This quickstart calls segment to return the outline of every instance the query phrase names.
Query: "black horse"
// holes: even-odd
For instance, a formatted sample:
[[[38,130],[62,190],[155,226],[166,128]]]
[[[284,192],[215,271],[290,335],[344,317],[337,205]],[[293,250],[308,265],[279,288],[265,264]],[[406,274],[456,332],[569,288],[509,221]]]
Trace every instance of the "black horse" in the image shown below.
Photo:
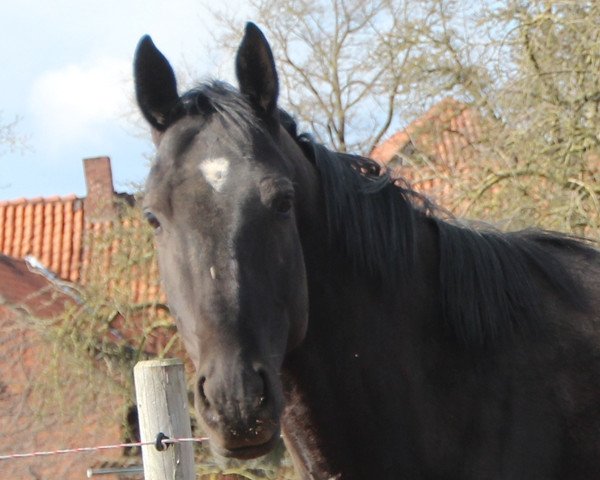
[[[382,479],[588,479],[600,476],[600,254],[590,245],[563,235],[535,230],[510,233],[468,228],[442,219],[425,199],[386,176],[374,162],[357,156],[335,153],[299,134],[290,116],[277,107],[278,79],[270,46],[256,25],[248,24],[235,61],[240,91],[220,82],[207,83],[179,96],[172,67],[147,36],[140,41],[135,58],[136,95],[142,112],[151,125],[158,152],[145,187],[145,216],[155,229],[161,277],[187,350],[197,370],[196,407],[217,454],[248,459],[268,452],[280,436],[280,426],[301,478]]]

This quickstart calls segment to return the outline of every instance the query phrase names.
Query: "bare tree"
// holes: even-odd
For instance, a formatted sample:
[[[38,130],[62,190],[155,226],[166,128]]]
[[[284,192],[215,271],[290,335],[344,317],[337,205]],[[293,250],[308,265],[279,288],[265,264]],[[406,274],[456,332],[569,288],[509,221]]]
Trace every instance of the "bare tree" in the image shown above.
[[[449,95],[477,113],[479,134],[471,146],[479,153],[468,169],[450,169],[432,159],[426,150],[413,155],[417,176],[442,179],[452,186],[452,192],[441,202],[462,214],[490,219],[510,229],[532,224],[598,237],[600,210],[598,197],[599,173],[600,29],[600,5],[592,1],[503,0],[499,2],[475,4],[459,0],[425,0],[419,3],[402,0],[251,0],[251,4],[274,49],[284,93],[282,103],[318,136],[319,140],[338,150],[367,154],[371,147]],[[230,28],[223,43],[233,48],[241,30],[241,22],[222,14],[215,15]]]
[[[520,227],[533,223],[546,227],[600,238],[600,75],[600,41],[598,26],[600,22],[600,6],[597,2],[574,0],[555,2],[540,0],[519,1],[507,0],[490,9],[483,9],[480,14],[479,26],[493,33],[484,46],[486,51],[494,54],[494,63],[487,64],[488,77],[495,73],[496,78],[490,88],[476,88],[471,100],[489,118],[479,146],[485,153],[485,161],[473,170],[468,197],[469,213],[505,221],[509,227]],[[466,92],[474,82],[464,85]]]
[[[503,86],[498,99],[498,105],[504,119],[506,136],[499,146],[505,158],[514,158],[512,172],[523,172],[523,181],[514,182],[510,190],[515,194],[520,190],[519,201],[532,210],[534,219],[550,227],[593,235],[599,238],[600,216],[600,97],[600,6],[598,2],[573,0],[560,2],[538,1],[526,2],[509,1],[505,8],[497,12],[497,18],[507,26],[516,25],[505,40],[510,43],[516,71],[513,78]]]
[[[3,121],[3,113],[0,109],[0,155],[9,151],[15,151],[24,149],[26,144],[26,138],[17,132],[17,127],[20,121],[20,117],[16,117],[11,121]]]
[[[600,221],[599,183],[600,157],[599,143],[600,119],[598,111],[600,84],[600,55],[597,24],[600,19],[600,8],[595,2],[567,1],[558,3],[539,0],[523,1],[508,0],[460,13],[455,1],[435,0],[441,28],[425,33],[431,55],[423,73],[419,90],[434,99],[444,92],[463,102],[459,110],[468,108],[477,122],[477,138],[461,138],[470,147],[465,149],[462,168],[454,168],[440,161],[430,149],[418,148],[406,161],[412,178],[424,183],[433,178],[444,185],[442,203],[461,215],[492,220],[504,228],[514,229],[532,224],[598,238]],[[419,135],[439,136],[440,123],[422,126]],[[449,122],[443,128],[452,130]]]
[[[415,68],[427,54],[421,46],[421,30],[435,21],[430,9],[392,0],[302,0],[296,1],[250,0],[262,27],[267,30],[278,64],[283,94],[283,104],[314,133],[317,139],[340,151],[368,152],[391,130],[399,128],[400,121],[409,109],[405,108],[413,90],[411,85],[419,80]],[[232,50],[237,42],[242,22],[217,12],[216,17],[229,28],[221,41]]]

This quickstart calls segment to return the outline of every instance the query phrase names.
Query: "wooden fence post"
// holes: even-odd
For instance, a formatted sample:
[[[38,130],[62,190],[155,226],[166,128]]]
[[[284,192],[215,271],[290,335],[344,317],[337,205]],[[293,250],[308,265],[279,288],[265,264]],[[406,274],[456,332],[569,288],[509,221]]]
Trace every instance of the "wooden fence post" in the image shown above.
[[[141,442],[155,441],[159,431],[171,438],[190,438],[191,432],[187,392],[182,361],[176,359],[160,359],[138,362],[134,368],[134,375]],[[185,442],[170,445],[166,450],[159,451],[152,445],[142,446],[142,452],[145,480],[194,480],[195,474],[193,443]]]

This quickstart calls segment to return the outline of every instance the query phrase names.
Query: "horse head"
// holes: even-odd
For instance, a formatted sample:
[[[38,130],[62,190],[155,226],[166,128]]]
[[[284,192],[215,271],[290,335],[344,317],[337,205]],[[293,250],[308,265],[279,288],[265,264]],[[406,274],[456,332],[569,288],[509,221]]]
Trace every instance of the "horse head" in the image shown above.
[[[161,279],[180,333],[197,373],[195,399],[200,418],[211,439],[212,448],[221,455],[240,458],[251,458],[267,453],[279,439],[283,399],[280,370],[286,354],[304,339],[308,318],[307,282],[298,223],[304,207],[312,201],[306,189],[298,192],[298,186],[309,183],[314,172],[297,144],[282,125],[277,105],[278,81],[272,52],[264,36],[254,24],[248,24],[236,57],[236,71],[240,91],[220,82],[204,84],[180,96],[172,67],[147,36],[140,40],[135,56],[134,69],[137,101],[144,116],[151,126],[157,151],[145,188],[143,207],[147,219],[155,231]]]

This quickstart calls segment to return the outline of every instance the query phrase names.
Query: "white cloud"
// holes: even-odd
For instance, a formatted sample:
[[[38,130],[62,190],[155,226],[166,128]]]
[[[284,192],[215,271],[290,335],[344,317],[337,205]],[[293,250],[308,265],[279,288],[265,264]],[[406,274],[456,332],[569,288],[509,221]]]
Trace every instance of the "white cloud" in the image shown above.
[[[39,143],[46,149],[58,150],[66,146],[86,141],[94,143],[103,137],[102,130],[120,122],[125,113],[131,109],[131,61],[115,58],[104,57],[85,64],[73,64],[57,69],[44,72],[37,78],[32,87],[30,99],[30,108],[36,127],[36,136]]]

